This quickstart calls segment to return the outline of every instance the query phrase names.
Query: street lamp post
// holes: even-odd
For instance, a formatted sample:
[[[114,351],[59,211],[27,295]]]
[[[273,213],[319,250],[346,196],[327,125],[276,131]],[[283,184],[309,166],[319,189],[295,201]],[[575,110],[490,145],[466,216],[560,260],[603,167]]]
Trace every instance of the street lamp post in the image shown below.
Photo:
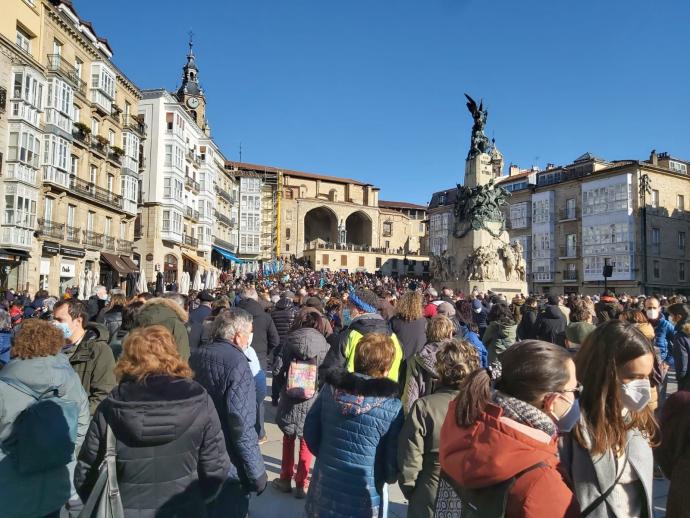
[[[648,274],[647,247],[647,218],[646,195],[652,193],[651,184],[651,180],[648,174],[645,173],[640,176],[639,191],[641,226],[642,264],[643,262],[642,288],[642,292],[646,294],[647,290]]]

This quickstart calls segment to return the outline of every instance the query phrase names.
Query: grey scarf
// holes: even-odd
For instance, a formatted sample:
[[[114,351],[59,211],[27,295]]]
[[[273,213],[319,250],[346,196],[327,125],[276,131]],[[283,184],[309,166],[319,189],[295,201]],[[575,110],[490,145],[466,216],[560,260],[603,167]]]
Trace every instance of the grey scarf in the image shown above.
[[[494,391],[492,397],[494,403],[501,407],[505,416],[515,421],[525,425],[542,431],[552,437],[557,437],[557,428],[555,423],[544,412],[532,405],[516,398],[507,395],[499,391]]]

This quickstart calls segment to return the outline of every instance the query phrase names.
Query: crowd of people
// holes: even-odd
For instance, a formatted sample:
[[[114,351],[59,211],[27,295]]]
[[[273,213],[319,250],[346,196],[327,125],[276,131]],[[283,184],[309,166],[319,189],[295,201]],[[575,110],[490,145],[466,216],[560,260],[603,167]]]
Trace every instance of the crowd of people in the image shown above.
[[[283,434],[281,469],[271,488],[304,500],[307,517],[386,517],[389,487],[397,483],[407,499],[409,517],[653,517],[653,477],[669,478],[667,517],[690,516],[684,485],[690,476],[690,308],[684,297],[634,296],[607,291],[598,296],[513,296],[476,292],[461,294],[417,279],[316,271],[296,262],[269,276],[224,278],[220,288],[188,293],[141,293],[133,297],[99,286],[88,300],[52,297],[42,289],[32,297],[9,289],[0,299],[0,491],[3,517],[95,516],[104,499],[127,516],[247,517],[251,499],[264,493],[269,482],[260,447],[266,440],[264,405],[276,406],[276,423]],[[668,395],[668,380],[675,375],[678,392]]]

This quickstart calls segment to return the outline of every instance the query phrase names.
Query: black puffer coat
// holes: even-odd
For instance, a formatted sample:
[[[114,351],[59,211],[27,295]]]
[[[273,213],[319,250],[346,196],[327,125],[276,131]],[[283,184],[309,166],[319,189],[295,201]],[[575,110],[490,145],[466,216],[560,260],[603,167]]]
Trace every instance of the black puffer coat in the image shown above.
[[[522,316],[517,330],[518,340],[537,339],[538,335],[538,313],[537,309],[523,304],[522,309]]]
[[[271,312],[271,316],[280,339],[280,346],[284,345],[286,339],[297,313],[297,309],[291,299],[282,298],[275,304],[275,309]]]
[[[191,380],[161,376],[151,376],[143,384],[132,380],[122,381],[99,406],[90,425],[79,455],[75,476],[75,485],[82,499],[86,500],[96,480],[106,445],[106,427],[108,423],[117,438],[117,467],[119,487],[126,516],[140,518],[163,516],[169,517],[206,516],[205,500],[214,496],[226,478],[230,463],[226,450],[218,416],[212,400],[201,385]]]
[[[394,316],[390,321],[392,331],[397,335],[403,349],[404,357],[407,360],[421,351],[427,341],[426,333],[427,319],[423,317],[413,320],[406,320],[398,316]]]
[[[322,364],[329,349],[329,345],[324,337],[318,330],[311,328],[301,328],[289,333],[283,351],[283,372],[287,375],[290,364],[293,360],[303,361],[315,358],[317,367]],[[294,399],[287,395],[283,386],[280,396],[276,418],[276,423],[283,433],[290,436],[302,437],[305,418],[316,397],[306,400]]]
[[[565,345],[565,329],[567,325],[565,317],[563,313],[557,305],[547,305],[539,316],[537,321],[538,329],[538,333],[537,338],[544,341],[563,346]]]
[[[103,313],[101,322],[108,330],[111,338],[116,334],[122,323],[122,319],[123,305],[116,305]]]

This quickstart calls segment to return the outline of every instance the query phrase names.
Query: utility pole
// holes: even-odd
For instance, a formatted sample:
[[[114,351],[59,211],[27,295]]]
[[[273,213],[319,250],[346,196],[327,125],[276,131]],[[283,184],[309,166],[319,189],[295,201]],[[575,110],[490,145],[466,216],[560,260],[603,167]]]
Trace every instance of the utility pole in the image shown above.
[[[652,193],[651,185],[651,181],[648,174],[644,173],[640,176],[639,187],[639,200],[640,206],[641,228],[642,262],[643,273],[642,278],[642,293],[647,294],[648,271],[647,248],[647,218],[646,195]]]

